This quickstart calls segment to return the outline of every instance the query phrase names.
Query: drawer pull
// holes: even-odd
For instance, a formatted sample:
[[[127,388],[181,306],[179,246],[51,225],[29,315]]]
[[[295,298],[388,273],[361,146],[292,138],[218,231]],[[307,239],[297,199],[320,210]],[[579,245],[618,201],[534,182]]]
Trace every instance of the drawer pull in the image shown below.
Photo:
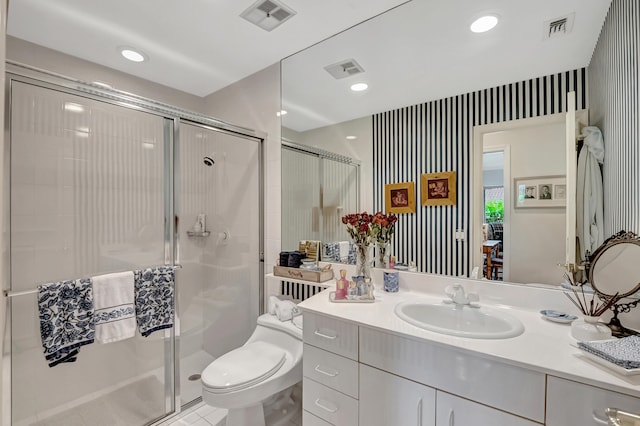
[[[449,426],[454,426],[454,411],[452,410],[450,411],[449,420]]]
[[[334,413],[338,411],[338,407],[334,404],[328,401],[321,400],[319,397],[315,402],[315,405],[326,411],[330,413]]]
[[[640,414],[634,414],[622,411],[615,408],[608,408],[604,411],[607,417],[610,425],[616,426],[620,426],[624,424],[640,425]]]
[[[418,413],[417,424],[418,426],[422,426],[422,408],[423,402],[422,398],[420,398],[417,405],[417,415]]]
[[[323,333],[319,330],[315,330],[314,333],[314,334],[318,336],[326,339],[333,340],[337,338],[337,334],[335,335],[330,335]]]
[[[592,417],[596,424],[603,425],[610,425],[609,421],[606,418],[606,417],[600,415],[594,410],[592,414]]]
[[[322,369],[320,365],[316,365],[315,370],[317,372],[330,377],[335,377],[340,373],[334,370],[333,372],[327,371]]]

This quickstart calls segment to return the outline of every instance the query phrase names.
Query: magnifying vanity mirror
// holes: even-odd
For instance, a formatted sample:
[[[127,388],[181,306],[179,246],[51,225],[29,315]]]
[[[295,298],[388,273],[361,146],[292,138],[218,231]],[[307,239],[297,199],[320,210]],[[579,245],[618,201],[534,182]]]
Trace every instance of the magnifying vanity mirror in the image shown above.
[[[640,303],[640,299],[630,300],[625,303],[621,299],[636,295],[640,290],[640,238],[635,233],[622,231],[606,240],[591,256],[588,274],[590,284],[598,295],[605,300],[615,299],[612,309],[614,315],[609,324],[614,336],[621,337],[638,333],[623,326],[618,318],[618,314],[628,312]]]

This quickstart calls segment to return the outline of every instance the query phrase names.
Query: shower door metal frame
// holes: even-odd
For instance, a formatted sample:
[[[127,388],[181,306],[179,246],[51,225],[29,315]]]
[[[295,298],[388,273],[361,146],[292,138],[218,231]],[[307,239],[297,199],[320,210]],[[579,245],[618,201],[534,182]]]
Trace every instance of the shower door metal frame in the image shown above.
[[[165,213],[164,240],[165,264],[175,265],[175,224],[173,218],[175,213],[174,172],[175,141],[179,139],[179,126],[181,122],[198,125],[217,131],[258,142],[259,158],[259,232],[258,275],[259,301],[263,300],[264,288],[264,150],[265,133],[227,123],[196,112],[186,110],[129,93],[85,82],[15,62],[7,61],[5,73],[5,139],[3,155],[3,173],[4,183],[2,199],[5,213],[5,222],[1,225],[8,231],[3,248],[6,257],[5,268],[0,277],[3,291],[11,291],[10,226],[10,171],[11,99],[11,88],[14,81],[84,97],[90,99],[159,116],[164,119],[164,209]],[[164,330],[171,338],[165,340],[165,360],[173,359],[169,369],[165,362],[165,400],[172,410],[151,423],[158,423],[182,412],[179,381],[180,361],[175,335],[175,329]],[[12,397],[11,393],[12,369],[11,329],[12,305],[5,297],[6,311],[3,360],[5,374],[10,376],[3,378],[2,425],[10,425],[12,414]],[[262,314],[262,304],[258,302],[259,309]],[[176,304],[175,317],[179,318]]]

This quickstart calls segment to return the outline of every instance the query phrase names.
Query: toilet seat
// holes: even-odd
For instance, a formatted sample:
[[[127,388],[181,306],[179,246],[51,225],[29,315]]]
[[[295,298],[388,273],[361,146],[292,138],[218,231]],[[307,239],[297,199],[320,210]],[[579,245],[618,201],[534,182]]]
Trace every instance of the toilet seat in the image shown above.
[[[243,346],[225,354],[210,364],[203,372],[201,378],[203,384],[211,393],[225,393],[247,388],[266,379],[276,373],[285,362],[287,353],[282,349],[266,342],[256,341]]]

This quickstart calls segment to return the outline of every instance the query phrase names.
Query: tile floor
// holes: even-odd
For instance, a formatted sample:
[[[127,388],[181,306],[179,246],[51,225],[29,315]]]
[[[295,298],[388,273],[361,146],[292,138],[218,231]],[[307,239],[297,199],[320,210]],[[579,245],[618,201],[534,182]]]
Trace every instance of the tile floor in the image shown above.
[[[155,426],[225,426],[226,410],[213,407],[207,405],[203,402],[201,402],[179,414],[179,415],[171,418],[166,421]],[[279,426],[301,426],[302,423],[301,411],[294,420]]]

